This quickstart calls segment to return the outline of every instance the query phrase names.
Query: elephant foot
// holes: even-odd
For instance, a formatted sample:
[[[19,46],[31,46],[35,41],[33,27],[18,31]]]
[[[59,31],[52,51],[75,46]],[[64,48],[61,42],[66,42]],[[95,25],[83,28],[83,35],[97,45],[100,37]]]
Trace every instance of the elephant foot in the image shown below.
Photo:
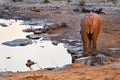
[[[97,56],[99,54],[92,54],[92,56]]]
[[[90,55],[88,54],[83,54],[83,57],[88,57]]]

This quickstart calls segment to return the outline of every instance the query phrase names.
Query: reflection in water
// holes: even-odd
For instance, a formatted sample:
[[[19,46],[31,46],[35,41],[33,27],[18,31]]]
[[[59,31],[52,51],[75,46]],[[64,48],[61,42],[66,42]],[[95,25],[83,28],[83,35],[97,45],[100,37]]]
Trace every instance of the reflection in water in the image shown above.
[[[70,64],[71,62],[71,58],[70,54],[68,54],[65,48],[64,48],[62,43],[61,43],[56,46],[52,45],[51,41],[46,41],[34,40],[34,43],[30,45],[24,46],[11,47],[3,45],[2,44],[3,42],[10,41],[16,39],[21,39],[21,38],[25,39],[27,34],[29,33],[25,33],[21,31],[26,28],[26,25],[19,25],[24,22],[21,20],[17,20],[17,22],[14,20],[8,20],[0,19],[0,22],[4,23],[9,26],[8,27],[4,27],[0,26],[0,52],[1,50],[0,57],[0,71],[14,71],[12,72],[21,71],[26,71],[30,69],[25,65],[27,60],[33,60],[36,64],[32,66],[33,71],[34,70],[37,70],[41,68],[54,67],[61,67],[66,64]]]

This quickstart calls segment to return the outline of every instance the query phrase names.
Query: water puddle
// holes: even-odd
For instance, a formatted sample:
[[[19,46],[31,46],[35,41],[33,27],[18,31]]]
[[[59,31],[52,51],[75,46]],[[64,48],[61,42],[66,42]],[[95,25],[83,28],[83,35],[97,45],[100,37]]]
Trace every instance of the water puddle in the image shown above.
[[[0,22],[4,23],[4,24],[8,26],[4,27],[1,24],[0,27],[0,59],[0,71],[14,71],[12,72],[21,71],[28,71],[29,69],[26,65],[27,60],[29,60],[29,59],[35,62],[36,64],[32,66],[32,69],[35,70],[39,70],[40,68],[55,67],[61,67],[67,64],[70,64],[71,62],[71,56],[67,51],[65,47],[64,49],[63,43],[61,43],[57,45],[53,45],[51,41],[49,40],[39,40],[41,39],[36,40],[32,40],[33,42],[32,44],[24,46],[15,46],[13,47],[1,44],[7,41],[11,41],[17,39],[26,39],[26,35],[30,34],[32,33],[27,33],[23,32],[23,29],[26,29],[26,27],[30,27],[28,23],[28,25],[20,25],[24,23],[24,21],[20,20],[10,20],[0,19]],[[31,24],[40,24],[39,22],[35,23],[34,22]]]

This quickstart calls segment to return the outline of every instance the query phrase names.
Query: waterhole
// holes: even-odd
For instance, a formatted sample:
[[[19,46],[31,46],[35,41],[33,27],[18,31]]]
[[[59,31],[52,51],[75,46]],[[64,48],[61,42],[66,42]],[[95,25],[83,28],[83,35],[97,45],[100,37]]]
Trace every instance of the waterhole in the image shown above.
[[[21,25],[26,21],[21,20],[17,20],[17,21],[12,19],[8,20],[2,19],[0,19],[0,71],[10,71],[14,72],[19,71],[28,71],[29,69],[26,65],[27,60],[31,60],[35,62],[36,64],[35,63],[32,67],[33,70],[39,70],[41,68],[56,67],[61,67],[67,64],[70,64],[71,62],[71,55],[67,53],[66,47],[65,49],[63,45],[63,43],[61,43],[57,45],[53,45],[50,40],[39,40],[41,39],[36,40],[32,40],[33,43],[29,45],[23,46],[9,46],[1,44],[7,41],[11,41],[17,39],[26,39],[26,35],[30,34],[32,33],[27,33],[23,32],[23,29],[26,29],[26,27],[29,27],[29,24],[25,25]]]

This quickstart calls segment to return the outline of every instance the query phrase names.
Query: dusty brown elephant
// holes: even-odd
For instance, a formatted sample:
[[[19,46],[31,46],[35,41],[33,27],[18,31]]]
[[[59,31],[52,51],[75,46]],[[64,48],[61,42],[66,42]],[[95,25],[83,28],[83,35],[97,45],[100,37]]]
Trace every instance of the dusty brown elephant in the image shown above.
[[[81,27],[81,31],[80,34],[81,32],[81,37],[83,42],[83,46],[84,52],[83,51],[84,56],[88,56],[90,51],[91,52],[92,52],[93,55],[97,55],[98,54],[97,49],[97,45],[96,44],[97,38],[100,32],[102,26],[102,22],[101,17],[97,14],[92,12],[90,13],[84,17],[81,21],[81,25],[80,23]]]

